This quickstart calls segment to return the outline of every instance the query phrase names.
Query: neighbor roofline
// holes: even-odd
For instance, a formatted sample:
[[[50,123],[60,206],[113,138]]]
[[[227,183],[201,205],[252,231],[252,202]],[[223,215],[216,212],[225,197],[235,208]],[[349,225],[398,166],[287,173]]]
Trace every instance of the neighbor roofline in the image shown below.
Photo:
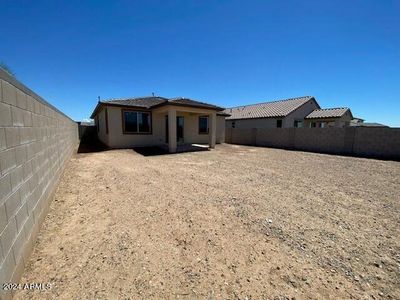
[[[246,120],[263,119],[269,119],[280,118],[284,118],[288,115],[284,116],[286,115],[278,115],[280,116],[275,116],[261,117],[247,118],[249,117],[245,118],[231,118],[227,119],[228,121],[233,120]]]
[[[304,119],[310,120],[313,119],[334,119],[341,118],[343,115],[339,116],[335,116],[327,117],[305,117]]]
[[[320,108],[320,107],[315,97],[311,96],[305,96],[303,97],[297,97],[300,98],[311,97],[311,98],[287,114],[285,115],[281,115],[264,117],[246,118],[230,118],[227,120],[241,120],[258,119],[281,118],[285,118],[302,107],[303,106],[308,103],[312,100],[315,102],[319,110]],[[274,102],[287,101],[285,100],[280,100],[278,101],[272,101]],[[289,100],[294,100],[298,98],[293,98],[291,99],[286,99]],[[265,102],[268,103],[272,103],[270,102]],[[258,103],[261,104],[263,103]],[[255,103],[254,105],[256,105]],[[248,106],[250,106],[249,104]]]
[[[346,109],[343,113],[343,114],[339,116],[323,117],[309,117],[307,116],[303,118],[305,119],[333,119],[340,118],[345,114],[350,111],[351,119],[354,119],[353,115],[350,108],[346,107],[339,107],[341,108],[335,108],[322,109],[320,110],[326,110],[324,111],[328,110],[341,109]],[[310,115],[312,113],[311,111]]]
[[[315,97],[312,96],[311,98],[293,110],[286,115],[284,116],[286,117],[290,115],[308,103],[312,100],[314,100],[314,101],[316,104],[319,110],[320,108],[320,106],[316,100]]]
[[[310,97],[310,99],[315,98],[314,96],[302,96],[298,97],[295,97],[284,99],[279,100],[267,101],[260,102],[244,105],[235,106],[227,108],[225,109],[231,109],[245,107],[258,105],[262,104],[266,104],[280,102],[288,101],[305,98]]]

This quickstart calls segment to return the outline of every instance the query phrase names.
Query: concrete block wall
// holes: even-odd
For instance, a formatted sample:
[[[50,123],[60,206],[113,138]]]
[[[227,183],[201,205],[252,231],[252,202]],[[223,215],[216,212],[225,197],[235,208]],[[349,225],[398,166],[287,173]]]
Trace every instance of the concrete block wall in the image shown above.
[[[400,160],[400,128],[379,128],[349,127],[337,128],[255,128],[251,129],[233,128],[226,128],[226,142],[234,144],[260,146],[307,151],[321,153],[326,153],[347,155],[385,159]]]
[[[325,153],[340,154],[345,152],[344,145],[344,140],[345,132],[346,128],[334,128],[296,128],[294,136],[294,148],[298,150]]]
[[[386,158],[392,158],[400,160],[400,128],[361,128],[356,129],[354,136],[353,150],[356,155],[363,156],[370,156]]]
[[[78,126],[75,122],[59,111],[7,73],[0,69],[0,284],[7,282],[18,282],[28,259],[41,224],[46,214],[64,167],[78,145]],[[0,298],[8,298],[12,296],[0,289]]]
[[[256,146],[263,146],[279,148],[286,149],[294,149],[294,138],[295,128],[272,128],[269,130],[257,130],[256,137]]]

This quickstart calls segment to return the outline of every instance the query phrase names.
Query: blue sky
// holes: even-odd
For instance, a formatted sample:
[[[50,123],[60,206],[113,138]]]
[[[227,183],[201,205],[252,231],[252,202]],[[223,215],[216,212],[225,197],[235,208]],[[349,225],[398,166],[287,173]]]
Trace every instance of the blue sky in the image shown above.
[[[306,1],[128,1],[34,1],[2,0],[0,14],[0,60],[11,68],[18,79],[75,120],[87,118],[95,107],[98,97],[107,98],[151,95],[152,91],[159,95],[169,97],[184,96],[227,107],[306,95],[314,95],[322,107],[349,106],[354,115],[372,121],[400,127],[400,99],[398,95],[400,84],[400,0]]]

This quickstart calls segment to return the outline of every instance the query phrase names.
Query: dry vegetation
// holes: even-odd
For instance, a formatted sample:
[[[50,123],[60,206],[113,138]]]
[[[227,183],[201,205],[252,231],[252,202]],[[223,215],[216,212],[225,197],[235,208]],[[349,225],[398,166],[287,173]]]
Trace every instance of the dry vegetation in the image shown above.
[[[191,299],[309,299],[400,299],[400,188],[400,162],[383,161],[241,146],[223,145],[212,151],[145,157],[131,150],[120,150],[76,155],[68,165],[39,237],[35,249],[21,282],[52,282],[53,288],[47,292],[25,291],[18,293],[16,298],[59,299],[97,298],[102,299],[172,298]]]

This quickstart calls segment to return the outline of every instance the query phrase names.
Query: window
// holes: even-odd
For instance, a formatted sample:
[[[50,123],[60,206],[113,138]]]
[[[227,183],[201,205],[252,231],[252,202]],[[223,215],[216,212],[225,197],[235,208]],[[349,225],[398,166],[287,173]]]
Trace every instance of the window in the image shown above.
[[[235,121],[232,121],[231,126],[233,128],[235,128]]]
[[[140,133],[146,134],[151,133],[151,116],[150,112],[130,111],[123,111],[123,132],[126,133],[135,133],[142,134]]]
[[[311,122],[310,125],[311,129],[312,128],[318,127],[316,125],[316,122]]]
[[[299,128],[303,127],[303,122],[298,120],[295,120],[294,122],[294,126],[295,128]]]
[[[209,130],[208,121],[208,117],[206,116],[201,116],[203,117],[199,117],[199,134],[208,134]]]
[[[282,128],[282,120],[277,120],[276,127],[278,128]]]

